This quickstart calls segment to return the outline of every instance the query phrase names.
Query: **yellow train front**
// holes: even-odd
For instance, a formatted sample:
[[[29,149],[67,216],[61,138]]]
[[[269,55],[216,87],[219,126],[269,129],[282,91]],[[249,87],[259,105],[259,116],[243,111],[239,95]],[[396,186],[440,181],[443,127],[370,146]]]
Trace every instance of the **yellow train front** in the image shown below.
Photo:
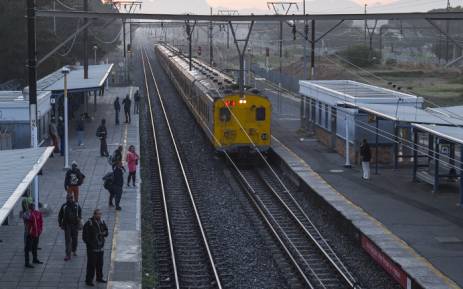
[[[196,120],[211,142],[217,150],[232,153],[246,154],[256,152],[256,149],[264,153],[270,148],[271,140],[271,104],[267,97],[261,95],[255,90],[247,90],[241,98],[239,92],[233,89],[234,85],[233,80],[227,75],[209,66],[198,59],[194,59],[192,69],[189,71],[189,60],[176,49],[166,44],[155,45],[155,51],[162,66],[194,116]]]

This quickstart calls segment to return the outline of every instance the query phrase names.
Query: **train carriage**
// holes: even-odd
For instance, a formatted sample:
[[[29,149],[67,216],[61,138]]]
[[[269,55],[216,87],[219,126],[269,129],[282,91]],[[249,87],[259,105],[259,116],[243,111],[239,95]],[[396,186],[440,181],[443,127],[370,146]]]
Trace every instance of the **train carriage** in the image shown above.
[[[243,97],[235,90],[231,89],[234,81],[228,76],[197,59],[193,59],[193,68],[189,71],[189,63],[187,58],[176,49],[166,44],[159,44],[155,46],[156,54],[163,68],[201,127],[211,142],[217,150],[232,153],[245,153],[254,152],[256,147],[260,152],[265,152],[270,148],[271,136],[270,126],[271,122],[271,102],[264,96],[260,95],[255,91],[246,91]]]

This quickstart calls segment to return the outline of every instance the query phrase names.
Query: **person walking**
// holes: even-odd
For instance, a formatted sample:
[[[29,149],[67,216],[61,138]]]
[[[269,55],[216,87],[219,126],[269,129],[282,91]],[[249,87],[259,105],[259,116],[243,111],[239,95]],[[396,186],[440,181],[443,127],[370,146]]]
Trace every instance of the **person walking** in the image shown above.
[[[120,211],[122,209],[120,205],[120,203],[123,191],[123,182],[124,176],[123,178],[124,170],[122,164],[122,162],[118,162],[114,168],[113,171],[113,186],[112,188],[115,199],[116,210]]]
[[[125,99],[122,102],[122,103],[124,106],[124,111],[126,120],[125,123],[131,123],[131,117],[130,113],[131,105],[131,101],[129,95],[127,94]]]
[[[119,100],[119,97],[116,97],[116,100],[114,101],[115,117],[115,124],[118,125],[119,125],[119,114],[121,107]]]
[[[85,176],[79,169],[77,163],[73,161],[70,169],[66,172],[64,186],[66,191],[71,194],[72,193],[74,197],[75,202],[78,202],[79,198],[79,188],[83,183]]]
[[[67,194],[66,201],[61,207],[58,215],[58,219],[59,227],[64,231],[65,235],[65,256],[64,261],[67,261],[71,259],[71,251],[73,256],[77,256],[76,252],[78,243],[78,230],[80,229],[82,216],[82,210],[79,204],[76,201],[75,203],[73,194]]]
[[[85,126],[84,122],[85,116],[82,114],[77,121],[76,130],[77,132],[78,146],[82,146],[84,145],[83,141],[84,135]]]
[[[59,117],[57,129],[60,140],[60,155],[63,156],[64,156],[65,150],[65,134],[64,123],[62,117]]]
[[[141,99],[139,91],[137,90],[134,95],[134,114],[139,114],[139,109],[140,97]]]
[[[366,139],[363,139],[362,144],[360,148],[361,162],[362,160],[363,179],[368,180],[370,177],[370,168],[371,154],[371,150],[369,145]]]
[[[104,118],[103,120],[102,118],[101,123],[97,129],[96,134],[100,141],[100,156],[104,157],[108,157],[109,155],[108,151],[106,137],[107,139],[107,130],[105,124],[106,122]]]
[[[93,281],[96,273],[96,281],[99,283],[108,283],[103,277],[104,248],[105,239],[108,235],[108,229],[102,217],[101,210],[95,209],[91,218],[85,223],[83,227],[82,238],[86,245],[87,253],[87,262],[86,275],[85,282],[87,286],[94,286]]]
[[[136,180],[136,171],[139,159],[139,157],[135,150],[135,147],[132,145],[130,145],[126,158],[127,161],[128,171],[129,172],[127,182],[127,186],[130,187],[130,181],[132,180],[133,187],[137,186],[135,185]]]
[[[35,210],[35,206],[33,202],[29,202],[28,205],[28,210],[23,213],[23,219],[25,226],[25,246],[24,250],[25,256],[25,268],[34,268],[30,263],[30,252],[32,252],[33,260],[32,262],[35,264],[44,264],[38,258],[38,254],[37,252],[38,248],[39,238],[43,230],[43,220],[41,212],[37,210]]]

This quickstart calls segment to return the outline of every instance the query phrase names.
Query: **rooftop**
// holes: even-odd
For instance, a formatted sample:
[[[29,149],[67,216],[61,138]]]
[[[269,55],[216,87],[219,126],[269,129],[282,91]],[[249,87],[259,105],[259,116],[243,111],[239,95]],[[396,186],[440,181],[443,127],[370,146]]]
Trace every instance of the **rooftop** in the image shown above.
[[[78,90],[93,89],[101,87],[104,83],[113,67],[113,64],[102,64],[98,65],[89,65],[88,70],[88,79],[84,79],[84,70],[83,66],[66,66],[70,71],[67,77],[68,79],[68,90]],[[60,69],[52,73],[37,81],[37,90],[58,91],[64,91],[64,76],[61,69]]]
[[[405,103],[422,104],[423,99],[414,95],[405,93],[395,90],[388,89],[371,85],[349,80],[338,80],[306,81],[300,80],[300,93],[306,95],[313,97],[330,101],[327,96],[333,98],[332,103],[335,99],[353,103],[361,102],[364,103],[395,103],[399,101]]]
[[[413,124],[413,126],[419,129],[427,132],[452,142],[463,145],[463,128],[461,127],[454,127],[435,125]]]
[[[0,150],[0,158],[2,161],[0,167],[0,224],[3,223],[34,178],[41,169],[53,151],[53,147],[42,147],[38,148],[34,148],[11,150]]]
[[[24,95],[22,91],[0,91],[0,103],[9,103],[13,102],[16,103],[20,103],[28,101],[28,94]],[[50,91],[38,91],[37,94],[37,99],[41,99],[50,95]]]

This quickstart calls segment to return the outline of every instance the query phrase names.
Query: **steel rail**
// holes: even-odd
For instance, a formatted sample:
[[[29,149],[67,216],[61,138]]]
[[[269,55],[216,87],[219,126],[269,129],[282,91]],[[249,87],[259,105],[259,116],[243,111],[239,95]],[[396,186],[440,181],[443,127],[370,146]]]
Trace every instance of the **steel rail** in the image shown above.
[[[128,19],[160,20],[183,21],[187,20],[196,21],[224,21],[228,22],[271,21],[277,22],[295,20],[293,21],[316,20],[416,20],[418,19],[425,20],[429,19],[434,20],[463,20],[463,12],[430,12],[398,13],[345,14],[333,14],[279,15],[204,15],[182,14],[159,14],[137,13],[92,12],[76,11],[36,10],[36,16],[41,17],[83,18],[117,18],[125,20]]]
[[[156,91],[160,103],[164,118],[166,122],[177,159],[179,166],[180,166],[184,181],[193,209],[196,219],[202,238],[203,243],[206,249],[211,268],[214,274],[214,278],[217,283],[217,288],[222,289],[221,281],[219,276],[217,270],[207,239],[205,231],[203,227],[199,212],[197,208],[189,182],[186,173],[182,158],[179,151],[175,138],[164,104],[159,88],[158,83],[154,74],[150,61],[148,61],[148,64]],[[145,50],[145,55],[147,55],[145,48],[142,49]]]
[[[304,281],[304,283],[312,289],[316,289],[315,288],[306,275],[292,254],[279,235],[262,209],[261,206],[255,198],[257,194],[253,187],[251,185],[230,156],[225,150],[224,153],[230,163],[238,175],[241,183],[245,186],[245,190],[253,204],[265,222],[267,226],[271,231],[273,235],[278,241],[279,244],[283,249],[291,261],[292,265],[296,267],[297,271],[301,277]]]
[[[168,234],[170,251],[175,281],[174,279],[176,289],[180,289],[177,266],[176,262],[175,253],[172,234],[172,230],[170,224],[170,219],[168,211],[167,203],[166,192],[164,184],[164,178],[160,161],[158,144],[154,120],[154,115],[152,109],[148,82],[148,78],[146,73],[146,69],[144,53],[143,49],[141,49],[141,55],[143,67],[143,71],[145,80],[146,91],[146,95],[148,102],[148,108],[150,113],[150,117],[153,137],[155,148],[157,163],[157,165],[161,187],[162,196],[164,211],[165,215]]]
[[[264,178],[261,171],[258,172],[263,182],[272,193],[275,197],[285,209],[291,216],[301,229],[313,242],[324,256],[327,258],[335,269],[352,288],[360,288],[350,272],[347,269],[343,263],[331,247],[326,241],[317,228],[308,217],[302,209],[296,201],[295,203],[293,197],[288,191],[287,193],[296,206],[298,210],[310,224],[330,251],[339,263],[341,264],[342,268],[339,267],[329,254],[309,231],[288,205],[281,197],[277,192],[277,190],[266,180]]]

